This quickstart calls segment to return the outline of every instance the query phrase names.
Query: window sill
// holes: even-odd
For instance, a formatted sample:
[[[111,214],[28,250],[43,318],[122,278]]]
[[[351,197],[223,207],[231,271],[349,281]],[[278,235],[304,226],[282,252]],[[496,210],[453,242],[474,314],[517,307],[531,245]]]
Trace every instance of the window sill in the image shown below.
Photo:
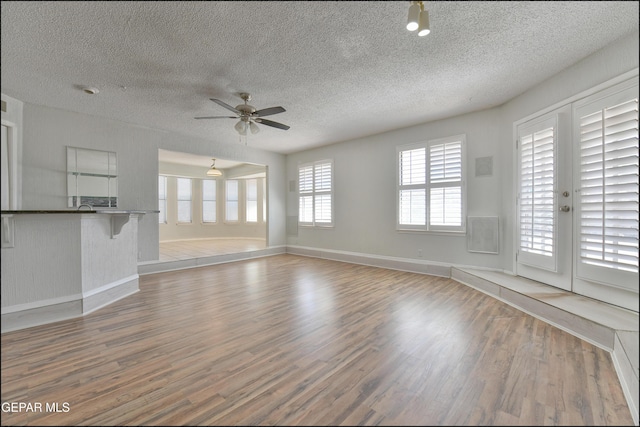
[[[396,229],[397,233],[408,234],[419,234],[434,235],[454,237],[466,237],[466,231],[458,231],[428,230],[406,229]]]
[[[299,222],[298,226],[301,228],[314,229],[333,229],[334,227],[334,225],[333,224],[329,225],[318,225],[300,224]]]

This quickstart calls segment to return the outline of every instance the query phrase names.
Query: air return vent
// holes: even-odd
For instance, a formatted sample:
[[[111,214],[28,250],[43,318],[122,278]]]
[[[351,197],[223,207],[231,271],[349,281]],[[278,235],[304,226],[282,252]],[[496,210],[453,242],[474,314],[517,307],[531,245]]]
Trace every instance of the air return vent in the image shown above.
[[[498,217],[470,217],[467,218],[467,228],[468,232],[467,237],[467,246],[469,252],[474,252],[494,254],[499,254],[499,221]]]

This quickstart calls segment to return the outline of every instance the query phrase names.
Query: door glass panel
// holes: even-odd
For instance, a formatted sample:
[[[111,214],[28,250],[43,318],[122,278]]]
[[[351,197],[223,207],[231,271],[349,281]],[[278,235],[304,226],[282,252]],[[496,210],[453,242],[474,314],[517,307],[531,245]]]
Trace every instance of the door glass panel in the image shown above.
[[[553,271],[557,269],[556,256],[556,169],[555,155],[556,151],[556,119],[552,118],[536,123],[523,126],[519,132],[519,204],[518,208],[519,238],[519,248],[518,259],[521,263]]]
[[[639,213],[638,180],[638,102],[637,91],[627,90],[609,96],[587,101],[576,106],[575,113],[575,136],[578,154],[577,177],[579,182],[578,231],[576,246],[576,273],[579,278],[631,290],[638,290],[638,266],[639,254],[638,245]]]

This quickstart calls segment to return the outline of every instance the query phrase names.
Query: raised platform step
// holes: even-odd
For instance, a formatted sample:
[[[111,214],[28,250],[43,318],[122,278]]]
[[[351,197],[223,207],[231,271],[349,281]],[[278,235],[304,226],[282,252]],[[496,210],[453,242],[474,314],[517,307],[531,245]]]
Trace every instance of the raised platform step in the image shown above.
[[[498,272],[454,267],[451,271],[451,278],[459,282],[479,290],[555,326],[611,352],[612,357],[636,425],[638,425],[639,365],[639,348],[640,330],[638,313],[559,289],[528,279]]]

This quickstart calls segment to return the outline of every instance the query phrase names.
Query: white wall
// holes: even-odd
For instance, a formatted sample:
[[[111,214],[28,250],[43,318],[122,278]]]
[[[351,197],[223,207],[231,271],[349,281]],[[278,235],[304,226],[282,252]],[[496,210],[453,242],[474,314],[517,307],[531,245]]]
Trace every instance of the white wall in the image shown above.
[[[420,259],[511,270],[513,245],[513,157],[512,126],[514,121],[632,69],[638,67],[638,36],[636,32],[581,61],[501,107],[407,128],[285,156],[234,143],[203,139],[145,128],[121,122],[25,103],[23,112],[22,169],[22,209],[66,209],[66,163],[65,150],[67,145],[113,151],[118,154],[119,188],[119,208],[157,210],[158,148],[266,165],[268,169],[269,215],[267,236],[269,247],[287,244],[413,259]],[[466,238],[414,233],[403,233],[395,231],[395,149],[397,145],[452,135],[467,134],[468,198],[467,215],[499,215],[501,222],[500,255],[471,253],[466,251]],[[327,230],[299,229],[297,235],[286,235],[286,216],[297,216],[297,193],[289,191],[289,181],[297,181],[297,163],[333,157],[335,172],[335,227]],[[144,215],[139,224],[139,261],[158,259],[158,233],[157,214]],[[477,178],[473,176],[475,157],[494,156],[493,177]]]
[[[449,236],[419,232],[400,232],[396,230],[396,146],[466,133],[468,215],[491,216],[500,216],[502,203],[500,185],[501,168],[494,164],[493,176],[478,178],[474,177],[475,158],[490,156],[496,158],[499,150],[498,137],[498,114],[496,110],[488,110],[399,130],[289,155],[287,159],[288,180],[298,182],[297,173],[299,164],[322,159],[334,159],[334,202],[335,228],[323,229],[298,227],[298,236],[287,236],[287,243],[293,245],[383,256],[500,268],[505,256],[467,252],[466,235]],[[298,203],[297,190],[288,192],[289,198],[287,206],[289,216],[297,216]]]
[[[277,246],[285,244],[285,156],[243,145],[195,138],[189,136],[155,130],[120,122],[72,112],[25,103],[23,112],[22,209],[67,209],[66,198],[66,146],[116,151],[118,159],[118,209],[157,210],[158,164],[158,148],[232,160],[266,165],[268,169],[269,212],[268,245]],[[159,235],[157,214],[145,214],[139,222],[139,261],[156,260],[159,255]]]
[[[457,265],[468,265],[513,271],[514,183],[514,167],[513,156],[515,145],[512,132],[513,122],[587,89],[638,67],[638,32],[618,41],[522,94],[503,106],[319,148],[287,155],[287,183],[297,185],[297,164],[324,159],[334,159],[335,209],[335,227],[328,229],[306,229],[298,226],[297,236],[290,231],[286,239],[289,245],[338,251],[345,251],[377,256],[388,256],[424,261],[434,261]],[[467,216],[500,216],[500,253],[496,255],[467,252],[466,237],[436,235],[417,232],[396,232],[396,146],[420,141],[455,135],[464,133],[467,137]],[[475,158],[493,156],[493,175],[489,177],[474,177]],[[298,207],[297,192],[288,188],[287,215],[295,220]],[[422,258],[417,254],[422,249]]]

